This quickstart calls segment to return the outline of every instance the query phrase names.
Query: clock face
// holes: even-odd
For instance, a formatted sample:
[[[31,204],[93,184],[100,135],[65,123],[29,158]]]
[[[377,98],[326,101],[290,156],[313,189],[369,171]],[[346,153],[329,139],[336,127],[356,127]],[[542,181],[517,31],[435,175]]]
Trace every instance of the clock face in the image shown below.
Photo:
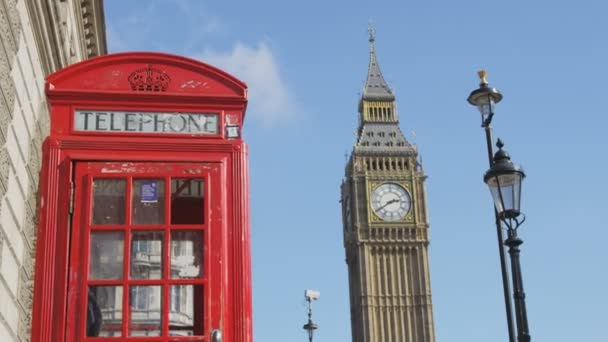
[[[411,205],[411,199],[407,190],[399,184],[393,183],[384,183],[380,185],[372,192],[371,203],[372,208],[377,215],[382,219],[386,221],[397,221],[402,219],[409,212]]]

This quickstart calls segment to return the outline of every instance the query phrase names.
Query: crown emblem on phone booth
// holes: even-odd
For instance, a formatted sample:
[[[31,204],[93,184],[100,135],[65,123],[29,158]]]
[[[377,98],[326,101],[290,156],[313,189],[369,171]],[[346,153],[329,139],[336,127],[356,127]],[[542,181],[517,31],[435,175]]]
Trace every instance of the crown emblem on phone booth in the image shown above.
[[[168,74],[161,70],[151,67],[151,65],[147,65],[147,67],[135,70],[128,76],[128,80],[130,84],[132,90],[137,91],[152,91],[156,92],[161,91],[166,91],[168,87],[171,80]]]

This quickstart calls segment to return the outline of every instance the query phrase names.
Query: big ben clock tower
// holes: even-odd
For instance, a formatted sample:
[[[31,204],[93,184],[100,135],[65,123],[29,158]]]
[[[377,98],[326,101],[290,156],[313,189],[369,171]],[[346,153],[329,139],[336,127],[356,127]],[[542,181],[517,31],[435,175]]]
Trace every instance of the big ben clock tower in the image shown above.
[[[354,342],[435,342],[428,256],[429,228],[424,181],[426,177],[419,162],[416,148],[407,141],[399,127],[399,121],[394,95],[384,79],[377,60],[374,44],[374,32],[370,27],[370,58],[367,78],[359,106],[359,121],[357,141],[347,164],[341,190],[343,214],[344,243],[349,277],[352,335]]]

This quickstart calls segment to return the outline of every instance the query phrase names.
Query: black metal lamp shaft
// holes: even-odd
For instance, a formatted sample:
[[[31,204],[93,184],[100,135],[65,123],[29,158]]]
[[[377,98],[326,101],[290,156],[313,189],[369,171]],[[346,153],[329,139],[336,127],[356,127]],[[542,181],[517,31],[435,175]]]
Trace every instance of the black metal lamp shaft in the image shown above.
[[[517,235],[516,229],[508,229],[508,237],[505,243],[509,248],[509,252],[511,260],[511,269],[513,281],[514,295],[513,293],[517,325],[518,329],[518,342],[527,342],[531,341],[531,338],[528,325],[527,314],[525,300],[525,295],[523,285],[523,280],[520,262],[520,251],[519,247],[523,242]]]
[[[495,208],[494,212],[495,214],[495,220],[497,235],[497,239],[502,279],[503,291],[509,338],[509,342],[515,342],[515,331],[514,327],[512,305],[510,297],[510,293],[509,276],[507,266],[504,244],[503,230],[500,218],[498,213]],[[493,164],[493,144],[492,129],[489,121],[484,126],[486,135],[486,139],[490,168]]]

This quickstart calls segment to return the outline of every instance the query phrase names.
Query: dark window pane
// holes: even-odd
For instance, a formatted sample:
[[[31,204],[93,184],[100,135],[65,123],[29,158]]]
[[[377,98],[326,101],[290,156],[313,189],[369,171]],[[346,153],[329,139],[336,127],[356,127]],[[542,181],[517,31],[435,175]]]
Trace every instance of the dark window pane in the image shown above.
[[[202,179],[172,179],[171,184],[171,224],[202,224],[204,221],[204,183]]]
[[[169,334],[172,336],[180,336],[203,335],[203,330],[203,287],[199,285],[173,285],[171,289],[169,321]]]
[[[130,325],[129,336],[159,336],[161,332],[161,286],[130,286]]]
[[[122,286],[90,286],[88,290],[87,315],[87,336],[91,337],[100,336],[108,337],[117,336],[121,336],[122,322],[122,313],[123,293]]]
[[[163,224],[165,218],[164,193],[165,191],[164,186],[165,182],[163,180],[145,179],[133,180],[132,201],[132,220],[133,224]]]
[[[126,181],[123,179],[95,179],[93,183],[93,208],[92,223],[98,225],[125,224],[125,197]]]
[[[203,257],[203,242],[202,231],[171,231],[171,277],[175,279],[179,279],[200,277],[202,275]]]
[[[91,233],[90,242],[89,277],[89,279],[122,279],[123,275],[124,237],[123,232],[117,231],[95,231]]]
[[[132,233],[131,244],[131,262],[130,277],[133,279],[161,279],[162,275],[162,257],[163,233],[155,231],[138,231]]]

